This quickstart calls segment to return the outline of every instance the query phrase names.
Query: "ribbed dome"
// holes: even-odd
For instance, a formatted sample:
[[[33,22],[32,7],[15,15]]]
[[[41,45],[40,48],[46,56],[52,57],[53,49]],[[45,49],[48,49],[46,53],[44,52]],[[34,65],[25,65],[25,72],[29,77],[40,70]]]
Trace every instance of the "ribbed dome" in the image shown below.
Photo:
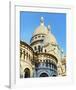
[[[44,21],[43,17],[41,17],[40,24],[40,26],[36,28],[36,29],[33,34],[33,36],[37,35],[38,34],[47,34],[48,30],[46,26],[44,25]]]

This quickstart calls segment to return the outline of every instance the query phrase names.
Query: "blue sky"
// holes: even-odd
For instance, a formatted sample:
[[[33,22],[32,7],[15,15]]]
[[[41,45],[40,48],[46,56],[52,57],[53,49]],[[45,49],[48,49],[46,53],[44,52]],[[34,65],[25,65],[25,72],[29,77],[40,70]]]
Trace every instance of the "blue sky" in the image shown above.
[[[29,43],[33,33],[35,30],[40,24],[40,17],[43,16],[44,18],[45,27],[46,25],[47,27],[49,23],[51,26],[52,31],[51,29],[51,31],[56,38],[57,41],[61,48],[63,49],[64,53],[66,53],[66,14],[64,13],[53,13],[39,12],[29,12],[21,11],[20,14],[20,40],[22,40],[28,43]]]

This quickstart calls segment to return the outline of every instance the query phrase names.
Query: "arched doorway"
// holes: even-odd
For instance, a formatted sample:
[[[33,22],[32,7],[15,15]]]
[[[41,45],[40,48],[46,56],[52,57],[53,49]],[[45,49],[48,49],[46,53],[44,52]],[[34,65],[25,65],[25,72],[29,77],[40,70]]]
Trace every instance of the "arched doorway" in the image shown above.
[[[30,76],[30,69],[29,68],[25,68],[24,71],[24,78],[29,78]]]
[[[46,73],[42,73],[41,72],[40,77],[48,77],[48,74]]]

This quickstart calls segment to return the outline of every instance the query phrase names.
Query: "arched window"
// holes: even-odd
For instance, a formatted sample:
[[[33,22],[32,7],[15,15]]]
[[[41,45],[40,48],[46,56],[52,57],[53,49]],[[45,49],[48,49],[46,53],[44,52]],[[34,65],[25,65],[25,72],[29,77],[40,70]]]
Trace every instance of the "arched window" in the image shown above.
[[[39,44],[38,49],[39,53],[41,49],[40,45]]]
[[[34,50],[37,50],[37,47],[35,45]]]
[[[28,56],[28,51],[26,54],[27,58]]]
[[[29,56],[28,55],[28,51],[26,54],[26,60],[27,60]]]
[[[24,73],[24,78],[29,78],[30,76],[30,69],[29,68],[25,68]]]
[[[43,49],[39,44],[38,49],[38,51],[41,52],[43,51]]]

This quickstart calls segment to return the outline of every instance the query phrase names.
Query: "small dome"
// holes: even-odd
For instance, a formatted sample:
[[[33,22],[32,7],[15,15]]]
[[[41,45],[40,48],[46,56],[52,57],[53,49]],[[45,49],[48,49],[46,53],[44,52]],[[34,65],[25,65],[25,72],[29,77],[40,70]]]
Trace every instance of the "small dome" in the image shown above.
[[[46,26],[44,24],[44,19],[45,18],[41,17],[40,24],[40,26],[36,28],[36,29],[33,34],[33,36],[37,35],[38,34],[47,34],[48,30]]]

